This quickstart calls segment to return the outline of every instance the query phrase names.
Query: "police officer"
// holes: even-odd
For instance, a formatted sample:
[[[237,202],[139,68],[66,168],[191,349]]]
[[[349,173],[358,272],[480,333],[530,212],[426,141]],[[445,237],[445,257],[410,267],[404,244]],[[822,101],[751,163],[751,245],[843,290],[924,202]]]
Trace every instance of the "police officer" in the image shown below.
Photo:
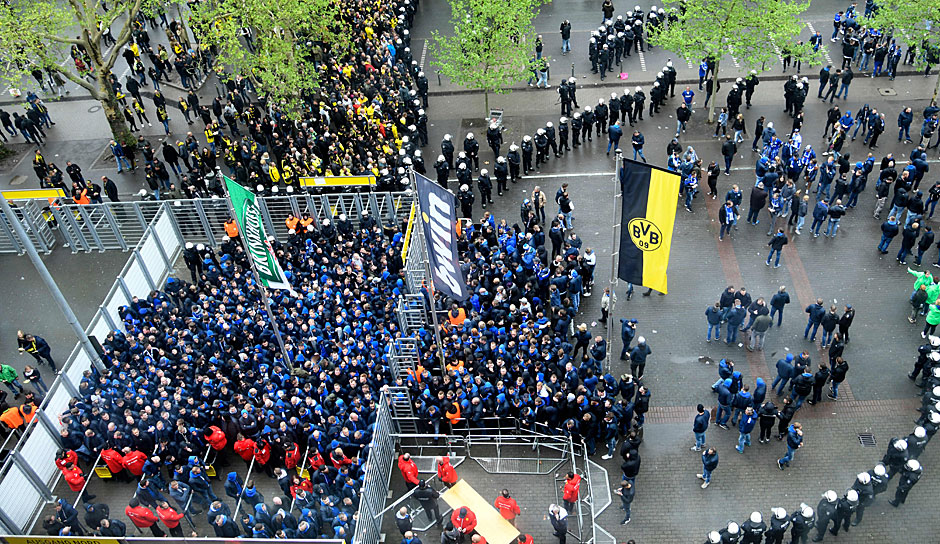
[[[460,163],[457,168],[456,173],[457,180],[458,182],[458,186],[466,185],[469,186],[471,185],[471,175],[469,167],[464,163]]]
[[[532,169],[532,160],[534,145],[533,147],[532,138],[529,134],[523,137],[522,148],[522,157],[523,175],[528,175]]]
[[[638,120],[643,120],[643,110],[646,97],[641,87],[637,86],[633,95],[633,105],[634,103],[633,113],[630,122],[631,126]]]
[[[425,175],[427,172],[426,166],[423,158],[423,154],[421,150],[415,150],[414,155],[412,158],[413,167],[416,172]]]
[[[749,520],[745,522],[741,525],[741,530],[743,534],[741,544],[760,544],[762,540],[763,536],[767,529],[767,524],[763,522],[761,513],[755,510],[750,516]]]
[[[472,132],[468,132],[463,144],[463,148],[473,165],[474,170],[479,170],[479,143]]]
[[[591,72],[596,74],[598,71],[598,61],[599,55],[596,38],[592,36],[589,41],[589,45],[588,49],[589,53],[589,58],[591,62]]]
[[[510,179],[512,183],[516,183],[516,180],[519,178],[521,161],[521,156],[519,152],[519,147],[514,143],[509,146],[509,151],[506,158],[509,166]]]
[[[784,536],[791,525],[791,520],[784,508],[776,507],[771,509],[772,514],[771,523],[765,534],[766,544],[782,544]]]
[[[566,79],[562,79],[558,88],[559,98],[561,105],[561,115],[571,115],[571,100],[569,92],[569,86]]]
[[[907,444],[906,440],[898,438],[892,438],[887,449],[887,451],[882,460],[882,464],[884,464],[892,475],[898,472],[909,458],[907,450]]]
[[[192,242],[186,242],[183,254],[185,263],[191,274],[193,283],[196,283],[202,272],[202,262]]]
[[[600,74],[600,79],[603,80],[605,79],[608,68],[610,61],[610,54],[609,49],[607,44],[604,44],[601,48],[597,57],[597,62],[593,65],[599,66]]]
[[[422,101],[423,108],[428,108],[428,80],[425,75],[424,71],[419,71],[417,77],[415,81],[417,89],[417,92],[420,97]]]
[[[609,125],[611,126],[620,120],[620,100],[618,96],[615,92],[610,93],[609,106]]]
[[[502,144],[502,129],[493,121],[489,126],[486,134],[487,142],[494,154],[494,159],[500,155],[500,148]]]
[[[422,506],[430,521],[435,523],[439,528],[442,527],[442,517],[440,513],[438,502],[439,494],[436,490],[429,486],[425,480],[419,482],[418,487],[414,492],[414,496]]]
[[[875,496],[887,490],[888,483],[891,477],[887,472],[887,468],[881,463],[877,463],[868,473],[871,479],[873,495]]]
[[[811,529],[815,523],[815,513],[811,507],[803,503],[798,510],[791,515],[792,528],[791,529],[791,542],[806,544]]]
[[[670,97],[675,97],[675,87],[677,79],[677,72],[674,67],[673,63],[671,59],[667,61],[666,66],[663,71],[665,76],[665,84],[669,87]]]
[[[608,122],[609,110],[603,98],[600,98],[597,105],[594,109],[596,129],[596,134],[599,138],[602,133],[606,133],[608,129]]]
[[[751,70],[748,75],[745,79],[745,93],[746,107],[748,110],[751,106],[751,99],[756,87],[760,83],[757,74],[756,70]]]
[[[572,106],[576,109],[580,108],[576,98],[577,81],[575,77],[570,77],[568,80],[568,92]]]
[[[856,480],[851,487],[857,494],[859,501],[855,511],[856,515],[855,520],[850,523],[854,526],[858,525],[862,520],[864,513],[865,507],[872,503],[874,498],[873,486],[871,477],[868,472],[863,472],[858,474]]]
[[[496,163],[494,167],[494,172],[497,182],[497,189],[498,195],[502,196],[503,192],[507,190],[508,168],[505,157],[500,156],[496,158]]]
[[[657,114],[659,111],[659,103],[662,98],[662,90],[659,81],[654,82],[650,92],[649,116],[653,118],[654,110]]]
[[[577,149],[580,145],[580,138],[582,130],[583,124],[580,112],[575,112],[571,121],[572,144],[574,149]]]
[[[478,188],[481,198],[481,204],[483,209],[486,209],[488,203],[491,204],[493,203],[491,196],[492,192],[492,181],[488,174],[488,170],[484,168],[481,170],[477,180],[478,184]]]
[[[918,357],[915,363],[912,371],[908,376],[908,378],[915,382],[919,374],[927,375],[924,371],[928,364],[928,357],[933,353],[937,353],[940,348],[940,337],[936,336],[929,336],[929,343],[919,346],[918,351]],[[935,358],[940,360],[940,354]]]
[[[905,502],[908,494],[911,489],[919,480],[923,471],[921,464],[916,459],[911,459],[905,463],[903,469],[900,474],[900,478],[894,499],[888,501],[892,506],[897,507]]]
[[[735,522],[732,521],[728,523],[727,527],[719,531],[722,543],[737,544],[742,535],[739,525]]]
[[[542,163],[547,162],[547,158],[549,146],[547,137],[544,129],[541,128],[536,131],[536,135],[534,140],[536,149],[536,157],[535,166],[539,170]]]
[[[583,123],[581,136],[582,140],[593,141],[592,130],[595,117],[592,108],[589,106],[585,106],[582,115],[582,123]]]
[[[633,126],[633,95],[626,87],[620,97],[620,103],[621,117],[620,124],[622,126],[629,122],[630,126]]]
[[[852,516],[856,511],[859,505],[859,494],[853,489],[849,489],[843,497],[839,499],[836,509],[835,525],[830,529],[830,533],[835,536],[839,534],[840,528],[844,528],[848,532]]]
[[[445,134],[441,143],[441,151],[450,168],[454,168],[454,153],[455,149],[452,140],[452,136],[449,134]]]
[[[836,493],[832,490],[828,490],[823,495],[817,506],[816,513],[816,521],[815,526],[817,535],[813,538],[813,542],[818,542],[822,541],[826,530],[828,528],[830,521],[835,521],[837,525],[839,522],[836,517],[838,500]]]
[[[561,155],[561,151],[571,151],[568,143],[569,131],[569,127],[567,118],[563,116],[559,121],[558,131],[559,149],[559,156]]]
[[[556,134],[555,129],[553,123],[550,121],[546,123],[545,134],[548,140],[549,145],[552,150],[552,152],[556,158],[560,156],[558,149],[556,138]]]
[[[472,218],[472,207],[475,197],[467,184],[462,184],[458,193],[456,196],[461,206],[462,216],[466,218]]]

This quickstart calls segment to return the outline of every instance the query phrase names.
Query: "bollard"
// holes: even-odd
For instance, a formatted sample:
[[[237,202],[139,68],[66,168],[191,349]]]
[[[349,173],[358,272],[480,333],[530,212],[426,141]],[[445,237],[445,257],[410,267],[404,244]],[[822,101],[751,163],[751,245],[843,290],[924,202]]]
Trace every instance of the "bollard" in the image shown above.
[[[573,63],[571,63],[571,77],[575,77],[575,64]]]
[[[439,86],[443,85],[442,84],[441,79],[441,71],[439,70],[436,71]]]

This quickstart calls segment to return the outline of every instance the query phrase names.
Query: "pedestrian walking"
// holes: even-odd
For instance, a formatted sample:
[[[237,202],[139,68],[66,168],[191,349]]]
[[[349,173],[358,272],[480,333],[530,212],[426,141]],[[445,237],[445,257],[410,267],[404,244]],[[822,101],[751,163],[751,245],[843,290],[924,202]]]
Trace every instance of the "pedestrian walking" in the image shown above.
[[[558,538],[560,544],[566,544],[566,538],[568,527],[567,517],[568,513],[565,509],[557,505],[552,504],[549,508],[548,518],[550,519],[553,529],[553,535]]]
[[[697,405],[697,413],[694,419],[692,428],[695,440],[695,444],[689,449],[692,451],[700,451],[705,447],[706,441],[706,432],[709,424],[710,414],[701,403]]]
[[[775,253],[776,253],[774,268],[779,268],[782,249],[789,242],[783,228],[779,228],[776,233],[767,244],[771,249],[766,260],[765,265],[770,266],[770,262]],[[781,310],[781,320],[782,318],[782,308]]]
[[[905,502],[907,496],[912,488],[919,480],[923,472],[923,468],[917,460],[911,459],[905,463],[903,468],[899,476],[899,481],[894,498],[888,501],[892,506],[897,507]]]
[[[783,470],[789,466],[795,455],[795,451],[803,446],[803,435],[802,426],[798,421],[790,424],[787,431],[787,453],[781,458],[777,460],[778,469]]]
[[[739,432],[739,438],[736,450],[743,455],[745,446],[751,446],[750,435],[757,422],[757,416],[755,413],[753,407],[747,407],[738,424]]]
[[[702,455],[703,471],[696,476],[703,481],[700,488],[705,489],[710,485],[712,473],[717,467],[719,463],[719,457],[716,448],[708,448]]]
[[[628,524],[631,520],[631,509],[632,501],[635,495],[635,490],[632,483],[628,481],[622,481],[620,487],[614,489],[614,493],[620,497],[621,501],[621,509],[624,510],[624,520],[620,523],[624,525]]]

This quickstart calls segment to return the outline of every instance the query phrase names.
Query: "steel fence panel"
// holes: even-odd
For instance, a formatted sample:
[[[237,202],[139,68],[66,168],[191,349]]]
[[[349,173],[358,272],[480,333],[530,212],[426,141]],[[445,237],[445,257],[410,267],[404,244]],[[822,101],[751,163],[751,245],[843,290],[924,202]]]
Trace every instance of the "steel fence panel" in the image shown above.
[[[356,544],[378,544],[381,536],[382,512],[388,491],[392,467],[394,461],[395,429],[387,398],[383,395],[379,403],[373,437],[369,447],[369,454],[363,478],[359,514],[353,539]]]
[[[7,470],[0,480],[0,505],[7,516],[22,530],[30,524],[30,520],[39,503],[43,500],[41,494],[36,489],[21,469],[8,460],[6,464]]]

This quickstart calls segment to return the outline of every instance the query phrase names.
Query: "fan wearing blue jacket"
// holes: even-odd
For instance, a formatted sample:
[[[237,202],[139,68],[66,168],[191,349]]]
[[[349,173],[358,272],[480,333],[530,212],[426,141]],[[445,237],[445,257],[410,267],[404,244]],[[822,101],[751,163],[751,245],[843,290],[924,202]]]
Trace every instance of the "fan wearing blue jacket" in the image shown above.
[[[739,438],[736,450],[743,455],[744,452],[744,446],[751,446],[750,435],[757,422],[757,417],[753,408],[748,406],[742,416],[738,425],[739,431]]]
[[[785,470],[785,466],[789,466],[789,465],[793,458],[796,450],[803,446],[803,436],[802,425],[798,422],[794,422],[788,427],[787,442],[787,452],[785,456],[777,460],[777,465],[780,470]]]
[[[710,413],[706,410],[702,404],[698,404],[697,409],[697,414],[694,419],[692,428],[695,439],[695,444],[689,449],[692,451],[701,451],[706,442],[706,433],[709,423],[710,417]]]
[[[731,415],[731,406],[734,397],[729,388],[733,382],[730,378],[723,381],[718,387],[718,410],[716,416],[716,425],[726,430],[729,428],[726,424]]]

